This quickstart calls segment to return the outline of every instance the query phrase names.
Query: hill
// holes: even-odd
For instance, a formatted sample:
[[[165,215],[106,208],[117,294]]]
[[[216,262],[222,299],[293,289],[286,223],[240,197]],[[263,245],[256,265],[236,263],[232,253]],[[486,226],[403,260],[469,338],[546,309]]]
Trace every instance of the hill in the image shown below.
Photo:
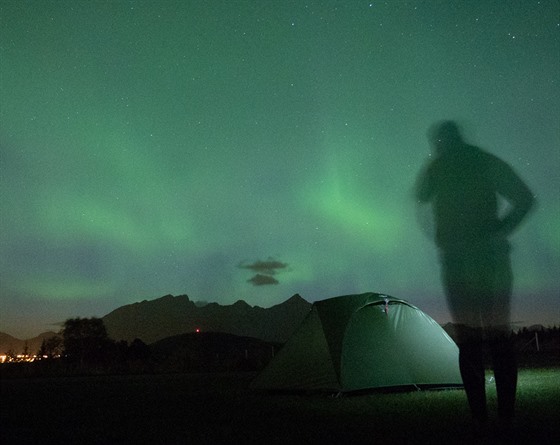
[[[260,339],[269,342],[284,343],[300,324],[311,308],[311,304],[296,294],[284,302],[266,309],[258,306],[251,306],[242,300],[230,305],[221,305],[213,302],[200,307],[186,295],[177,296],[169,295],[153,300],[123,306],[102,317],[109,335],[113,340],[125,340],[129,342],[137,338],[148,344],[154,343],[165,338],[192,332],[219,332]]]
[[[214,332],[191,332],[159,340],[149,346],[152,359],[152,371],[179,372],[203,372],[255,370],[260,370],[269,362],[280,345],[270,343],[251,337],[242,337],[231,334]]]
[[[38,352],[44,339],[47,339],[57,335],[55,332],[45,332],[33,338],[24,340],[18,339],[0,331],[0,354],[4,354],[10,352],[16,354],[23,354],[26,347],[27,347],[28,354],[32,355]]]

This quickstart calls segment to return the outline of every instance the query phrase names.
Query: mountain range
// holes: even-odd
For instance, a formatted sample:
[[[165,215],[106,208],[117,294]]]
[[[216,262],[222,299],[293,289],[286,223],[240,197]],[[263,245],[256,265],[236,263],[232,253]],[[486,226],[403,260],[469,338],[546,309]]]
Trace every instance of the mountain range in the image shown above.
[[[175,296],[169,295],[153,300],[123,306],[102,317],[110,337],[115,340],[125,340],[129,342],[137,338],[148,344],[176,335],[192,332],[219,332],[260,339],[265,341],[284,343],[300,324],[312,305],[297,294],[282,303],[266,309],[258,306],[250,306],[242,299],[231,305],[221,305],[217,303],[209,303],[201,306],[190,300],[187,295]]]
[[[26,349],[28,354],[33,355],[37,353],[41,346],[43,340],[50,338],[58,334],[54,332],[46,332],[30,339],[22,340],[14,337],[4,332],[0,332],[0,355],[8,353],[23,354]]]
[[[217,303],[202,304],[191,300],[187,295],[174,296],[168,295],[152,300],[148,300],[119,307],[102,318],[110,338],[117,341],[122,340],[129,342],[137,338],[148,344],[173,336],[195,332],[218,332],[259,339],[267,342],[284,343],[300,324],[311,308],[311,304],[297,294],[282,303],[268,308],[251,306],[241,299],[232,305],[221,305]],[[43,340],[57,334],[53,332],[47,332],[31,339],[21,340],[0,331],[0,354],[10,351],[20,354],[26,347],[30,354],[35,354],[39,349]]]

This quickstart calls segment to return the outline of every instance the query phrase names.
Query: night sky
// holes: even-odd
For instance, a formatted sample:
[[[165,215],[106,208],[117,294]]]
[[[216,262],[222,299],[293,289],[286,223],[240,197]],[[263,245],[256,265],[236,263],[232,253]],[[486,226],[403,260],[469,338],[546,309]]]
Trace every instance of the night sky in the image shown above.
[[[427,219],[419,214],[412,194],[416,175],[431,154],[425,131],[439,119],[455,119],[463,126],[467,140],[503,158],[524,178],[538,200],[538,207],[512,239],[515,277],[513,321],[521,325],[560,323],[560,94],[560,5],[558,0],[387,1],[219,0],[150,1],[0,0],[0,26],[0,330],[21,338],[60,328],[57,323],[74,316],[103,316],[119,306],[168,294],[187,294],[193,300],[231,304],[240,299],[267,308],[298,293],[308,301],[367,291],[382,292],[411,302],[442,323],[448,321],[434,242],[425,233]]]

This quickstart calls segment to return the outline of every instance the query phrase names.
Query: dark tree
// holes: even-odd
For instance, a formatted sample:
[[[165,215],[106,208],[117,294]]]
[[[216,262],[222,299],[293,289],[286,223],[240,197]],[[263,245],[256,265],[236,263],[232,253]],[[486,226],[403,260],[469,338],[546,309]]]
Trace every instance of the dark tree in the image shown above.
[[[40,348],[37,355],[41,357],[41,358],[45,358],[50,359],[62,355],[62,338],[59,336],[53,336],[43,340]]]
[[[133,360],[145,360],[149,358],[150,354],[150,350],[148,346],[139,338],[135,338],[130,345],[128,350],[129,358]]]
[[[91,318],[77,318],[67,319],[61,332],[63,341],[64,354],[70,362],[79,363],[80,366],[98,364],[103,361],[105,355],[111,343],[108,337],[106,329],[102,319],[93,317]]]

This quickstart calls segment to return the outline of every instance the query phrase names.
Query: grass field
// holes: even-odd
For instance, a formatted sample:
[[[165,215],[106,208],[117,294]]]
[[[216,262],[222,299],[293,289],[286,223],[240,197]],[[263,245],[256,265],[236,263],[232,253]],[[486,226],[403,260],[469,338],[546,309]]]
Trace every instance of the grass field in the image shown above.
[[[247,387],[254,374],[195,374],[120,376],[100,376],[26,379],[4,379],[1,383],[1,406],[0,443],[5,444],[281,444],[319,443],[362,444],[417,444],[500,443],[493,431],[487,439],[476,438],[471,431],[465,395],[461,390],[408,392],[404,393],[372,393],[363,395],[336,397],[322,394],[306,395],[274,395],[250,391]],[[502,443],[536,444],[560,444],[560,368],[520,369],[518,392],[518,413],[512,435]],[[490,382],[487,386],[491,412],[495,411],[496,397],[494,384]]]

